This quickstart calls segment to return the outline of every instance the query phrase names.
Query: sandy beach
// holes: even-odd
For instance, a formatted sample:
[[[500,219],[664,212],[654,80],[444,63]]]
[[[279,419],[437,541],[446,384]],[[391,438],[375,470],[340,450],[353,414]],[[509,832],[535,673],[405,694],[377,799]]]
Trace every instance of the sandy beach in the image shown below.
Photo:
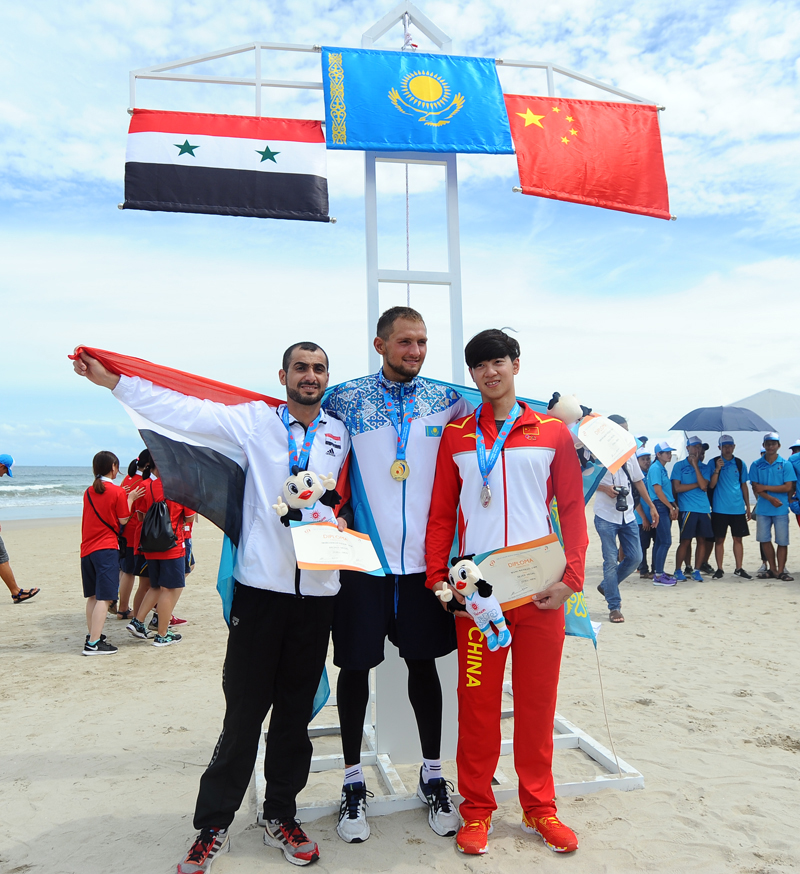
[[[658,589],[636,575],[623,584],[624,625],[612,626],[596,586],[600,579],[600,550],[588,510],[591,542],[587,566],[586,597],[594,619],[602,622],[599,649],[607,707],[617,753],[645,776],[645,789],[629,792],[611,790],[559,800],[560,816],[579,833],[580,851],[568,857],[557,856],[519,829],[520,810],[515,801],[500,805],[487,857],[459,856],[452,840],[435,837],[420,810],[372,818],[372,837],[365,845],[347,845],[338,839],[332,815],[311,823],[307,829],[320,843],[319,871],[410,872],[425,868],[441,872],[509,872],[517,867],[546,872],[732,872],[768,874],[800,870],[800,838],[795,828],[800,768],[800,658],[796,634],[800,583],[745,581],[733,577],[730,554],[725,579]],[[2,533],[20,586],[40,585],[43,591],[27,605],[13,605],[7,593],[0,595],[3,671],[0,699],[4,740],[0,776],[0,873],[117,874],[172,871],[193,838],[192,817],[198,782],[219,733],[223,711],[220,679],[226,632],[214,586],[221,534],[204,519],[195,528],[196,569],[176,611],[188,619],[181,644],[162,650],[133,639],[112,616],[104,631],[120,652],[109,658],[82,658],[85,623],[79,571],[79,519],[3,522]],[[608,746],[595,655],[589,641],[568,638],[565,646],[558,712]],[[213,873],[289,871],[281,853],[264,847],[254,821],[255,799],[252,790],[232,827],[232,852],[215,861]],[[556,751],[556,781],[596,772],[575,751]],[[305,790],[303,802],[338,792],[339,774],[331,772]],[[800,570],[800,533],[792,526],[789,570]],[[752,573],[760,562],[753,535],[745,541],[745,565]],[[370,789],[381,791],[377,778],[370,773]],[[452,761],[445,772],[455,779]]]

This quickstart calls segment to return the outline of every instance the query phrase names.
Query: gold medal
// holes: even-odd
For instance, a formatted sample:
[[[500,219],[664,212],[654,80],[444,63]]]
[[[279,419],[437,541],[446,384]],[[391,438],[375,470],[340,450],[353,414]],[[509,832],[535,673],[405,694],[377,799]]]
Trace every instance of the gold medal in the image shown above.
[[[405,460],[397,459],[391,464],[390,473],[393,479],[397,481],[405,481],[408,477],[410,473],[410,469],[408,464]]]

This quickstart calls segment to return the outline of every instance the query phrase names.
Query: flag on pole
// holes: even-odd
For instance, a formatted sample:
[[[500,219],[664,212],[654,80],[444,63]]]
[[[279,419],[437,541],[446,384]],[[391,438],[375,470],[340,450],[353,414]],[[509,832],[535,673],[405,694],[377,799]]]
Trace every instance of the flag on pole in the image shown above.
[[[493,59],[420,53],[322,47],[322,72],[325,100],[327,145],[329,149],[482,153],[514,153],[500,84]]]
[[[329,221],[325,138],[319,121],[134,109],[129,129],[126,157],[124,208],[135,209],[319,221]]]
[[[657,107],[653,105],[505,94],[505,101],[516,151],[521,185],[523,193],[666,219],[670,219],[667,185],[662,152]]]

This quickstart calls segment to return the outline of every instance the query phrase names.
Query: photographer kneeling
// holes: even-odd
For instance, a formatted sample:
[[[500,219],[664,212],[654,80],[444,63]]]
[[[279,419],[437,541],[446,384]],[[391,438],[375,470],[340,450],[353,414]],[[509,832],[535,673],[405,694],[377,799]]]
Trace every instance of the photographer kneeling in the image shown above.
[[[623,623],[624,618],[620,610],[621,604],[619,584],[638,567],[642,559],[642,551],[638,526],[634,510],[634,494],[649,508],[653,527],[658,525],[659,515],[644,485],[644,477],[635,456],[627,461],[615,475],[607,472],[599,484],[594,500],[594,523],[601,540],[603,559],[603,581],[597,589],[606,599],[610,613],[609,618],[612,623]],[[627,430],[627,421],[620,416],[614,415],[607,417]],[[623,558],[619,559],[621,546]]]

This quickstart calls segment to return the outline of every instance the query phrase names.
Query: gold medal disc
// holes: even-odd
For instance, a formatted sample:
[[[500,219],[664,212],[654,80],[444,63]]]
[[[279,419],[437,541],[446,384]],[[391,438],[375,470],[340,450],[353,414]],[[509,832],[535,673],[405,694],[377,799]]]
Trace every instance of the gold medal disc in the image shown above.
[[[403,481],[407,479],[410,473],[410,469],[408,463],[404,460],[396,459],[392,464],[390,468],[390,473],[393,479],[397,481]]]

